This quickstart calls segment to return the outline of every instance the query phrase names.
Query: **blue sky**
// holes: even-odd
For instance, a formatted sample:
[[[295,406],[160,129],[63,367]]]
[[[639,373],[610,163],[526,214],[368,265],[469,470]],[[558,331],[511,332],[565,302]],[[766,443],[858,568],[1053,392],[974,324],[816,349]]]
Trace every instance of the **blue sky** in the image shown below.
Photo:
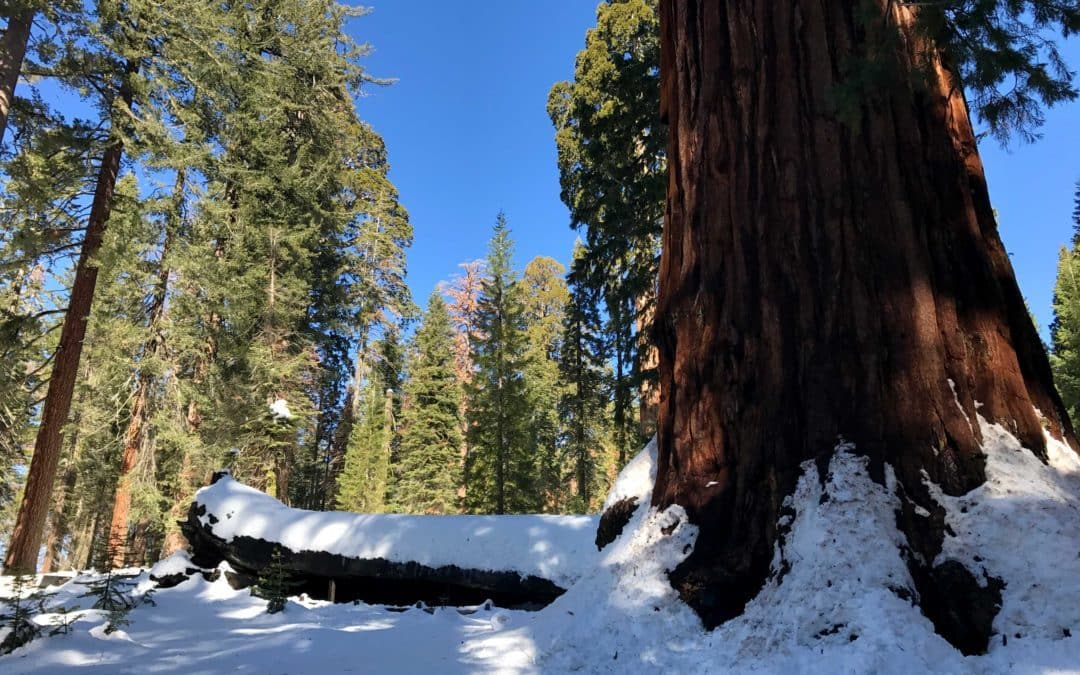
[[[409,256],[409,280],[417,301],[422,305],[436,283],[456,273],[457,263],[483,257],[496,211],[505,209],[517,244],[516,259],[520,268],[535,255],[548,255],[566,263],[575,237],[560,199],[553,132],[545,110],[547,92],[554,81],[572,78],[575,54],[583,47],[585,30],[594,25],[597,0],[520,1],[368,0],[373,12],[351,24],[353,35],[376,48],[365,64],[374,76],[399,78],[392,86],[372,89],[359,103],[361,115],[383,135],[389,149],[393,178],[411,215],[416,239]],[[1048,111],[1044,140],[1031,146],[1015,143],[1006,151],[989,139],[981,147],[993,204],[998,209],[1002,235],[1023,290],[1045,336],[1051,317],[1050,306],[1058,248],[1070,238],[1073,186],[1080,177],[1080,102]],[[1065,48],[1072,67],[1080,67],[1080,44],[1074,39]]]

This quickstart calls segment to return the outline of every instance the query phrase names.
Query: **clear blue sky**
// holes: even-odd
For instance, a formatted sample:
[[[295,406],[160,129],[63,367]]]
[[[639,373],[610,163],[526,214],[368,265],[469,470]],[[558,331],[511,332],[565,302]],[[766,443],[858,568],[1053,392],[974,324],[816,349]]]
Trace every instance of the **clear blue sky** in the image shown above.
[[[585,30],[594,24],[597,0],[520,1],[368,0],[373,13],[352,23],[352,34],[376,48],[365,64],[374,76],[399,78],[393,86],[372,89],[360,103],[360,112],[387,140],[393,177],[415,228],[415,241],[409,256],[409,279],[416,301],[423,306],[435,283],[455,274],[457,263],[483,257],[495,213],[505,209],[517,244],[518,267],[537,255],[549,255],[566,264],[575,235],[568,227],[568,213],[560,201],[553,132],[545,111],[547,92],[555,81],[572,77],[575,53],[583,47]],[[990,139],[981,147],[994,206],[998,209],[1002,236],[1025,294],[1045,336],[1050,320],[1050,306],[1058,248],[1070,238],[1073,185],[1080,177],[1080,102],[1048,111],[1043,142],[1002,149]],[[1074,39],[1065,47],[1070,64],[1080,68],[1080,44]]]

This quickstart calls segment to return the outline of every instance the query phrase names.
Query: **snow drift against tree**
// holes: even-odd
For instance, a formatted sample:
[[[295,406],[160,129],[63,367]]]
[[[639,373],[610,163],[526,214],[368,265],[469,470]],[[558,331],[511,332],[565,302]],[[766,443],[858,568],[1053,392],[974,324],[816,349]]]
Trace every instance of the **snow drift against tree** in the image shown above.
[[[870,479],[865,459],[851,446],[839,446],[823,478],[812,461],[805,463],[798,487],[787,503],[796,513],[780,525],[791,527],[783,543],[776,548],[772,576],[742,614],[708,634],[667,582],[666,574],[687,556],[696,534],[677,506],[660,512],[648,507],[651,493],[639,494],[647,451],[628,468],[612,492],[639,497],[640,506],[620,538],[605,551],[596,568],[525,626],[501,634],[481,636],[465,644],[467,653],[500,653],[524,671],[635,672],[895,673],[1080,672],[1080,600],[1080,462],[1072,450],[1049,438],[1049,464],[1045,464],[1000,427],[980,421],[987,461],[987,484],[960,498],[939,497],[955,536],[948,537],[942,555],[962,562],[982,579],[983,570],[1007,583],[988,655],[965,658],[934,631],[932,624],[910,600],[915,588],[901,553],[904,540],[895,523],[899,502],[891,469],[883,486]]]
[[[396,514],[360,514],[309,511],[287,508],[274,498],[225,476],[197,493],[194,501],[207,510],[199,520],[216,536],[228,542],[239,535],[278,543],[292,551],[322,551],[352,558],[369,559],[381,558],[393,562],[414,562],[433,567],[452,565],[466,569],[509,571],[540,577],[566,589],[595,563],[596,551],[593,541],[597,523],[596,516],[513,515],[509,516],[416,516]]]

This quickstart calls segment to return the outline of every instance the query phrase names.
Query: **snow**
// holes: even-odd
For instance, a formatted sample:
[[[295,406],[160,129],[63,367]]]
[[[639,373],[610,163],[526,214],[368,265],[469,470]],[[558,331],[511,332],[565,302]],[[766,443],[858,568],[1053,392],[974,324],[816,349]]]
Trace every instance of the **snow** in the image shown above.
[[[1010,645],[1021,638],[1054,641],[1067,631],[1080,633],[1080,473],[1080,458],[1066,446],[1048,435],[1048,463],[1044,463],[999,425],[990,425],[980,416],[979,420],[987,461],[987,482],[962,497],[949,497],[930,484],[932,496],[946,508],[946,522],[957,536],[947,536],[937,562],[949,559],[962,561],[979,580],[987,576],[1004,578],[1003,606],[994,623],[994,632],[1007,637]],[[1074,664],[1080,669],[1080,656]]]
[[[896,526],[897,494],[892,469],[886,469],[884,486],[870,479],[866,461],[851,444],[839,444],[822,481],[815,463],[807,461],[784,518],[789,530],[774,552],[773,575],[740,616],[707,633],[669,585],[667,575],[690,551],[697,533],[677,505],[660,511],[650,506],[656,447],[652,443],[620,475],[607,502],[636,497],[639,505],[620,537],[598,554],[591,545],[593,519],[578,534],[589,546],[564,555],[582,560],[556,567],[578,580],[556,601],[540,612],[509,611],[487,606],[464,608],[414,608],[401,612],[377,605],[334,605],[293,597],[282,614],[265,615],[265,601],[197,575],[172,589],[156,591],[157,607],[139,606],[121,632],[104,636],[102,612],[83,611],[67,636],[41,638],[0,661],[0,673],[208,673],[243,672],[560,673],[961,673],[1080,673],[1080,461],[1070,449],[1051,440],[1047,464],[1019,445],[1006,430],[979,418],[987,459],[987,483],[962,497],[949,497],[930,485],[955,535],[946,540],[940,559],[957,559],[978,575],[1001,577],[1006,583],[988,654],[966,658],[947,643],[908,599],[914,588],[901,552],[904,541]],[[465,533],[497,559],[528,567],[523,558],[547,559],[545,554],[517,554],[539,539],[477,518],[412,521],[405,517],[317,514],[287,510],[271,499],[256,499],[249,489],[227,479],[199,494],[217,513],[234,515],[214,525],[216,533],[272,532],[286,541],[394,553],[431,548],[433,558],[471,557],[475,553],[446,547]],[[48,592],[50,609],[76,596],[85,576]],[[544,539],[555,546],[563,535],[550,528]],[[514,544],[497,544],[486,537],[516,537]],[[430,527],[424,523],[445,523],[449,533]],[[37,621],[48,624],[56,615],[44,614]],[[496,528],[496,533],[477,534],[482,527]]]
[[[380,606],[326,603],[299,598],[290,599],[284,612],[272,615],[265,613],[266,602],[245,591],[233,591],[223,578],[211,584],[198,575],[174,588],[158,590],[154,595],[155,606],[141,605],[128,614],[129,625],[106,635],[107,617],[99,610],[82,611],[67,636],[41,637],[8,656],[0,656],[0,671],[6,675],[84,674],[89,675],[224,673],[276,674],[357,673],[435,673],[451,675],[482,671],[495,672],[499,669],[483,656],[462,651],[462,642],[472,637],[512,630],[527,612],[500,610],[489,605],[464,608],[413,608],[399,612]],[[76,600],[86,587],[74,582],[53,600],[89,607],[91,599]],[[53,621],[57,615],[44,615],[38,622]],[[496,662],[503,654],[489,654]]]
[[[166,577],[185,573],[187,569],[197,569],[198,566],[191,562],[190,557],[186,551],[181,550],[176,552],[154,564],[148,574],[155,579],[160,579]]]
[[[695,534],[677,506],[663,511],[639,507],[618,541],[608,548],[596,568],[545,610],[527,618],[528,624],[504,634],[477,637],[465,645],[474,654],[500,648],[519,672],[826,673],[947,673],[1080,672],[1080,638],[1065,636],[1080,629],[1077,575],[1080,571],[1080,519],[1078,513],[1080,463],[1070,449],[1052,442],[1049,465],[1044,465],[1005,431],[982,422],[988,456],[986,485],[964,497],[964,505],[943,499],[958,540],[947,542],[945,555],[968,561],[973,570],[978,554],[989,572],[1007,581],[995,630],[1010,631],[1008,643],[992,638],[988,655],[965,657],[938,635],[919,609],[903,598],[915,588],[901,554],[903,537],[896,527],[895,477],[888,468],[884,487],[870,479],[866,462],[849,443],[838,446],[822,486],[815,463],[809,461],[789,503],[796,513],[786,540],[775,550],[774,574],[784,561],[790,566],[784,576],[774,575],[740,615],[708,634],[667,583],[666,573],[686,556]],[[661,530],[675,522],[679,523],[668,537]],[[1013,637],[1022,620],[1022,639]]]
[[[616,503],[627,498],[636,499],[639,505],[647,501],[651,495],[656,475],[657,444],[654,436],[640,453],[630,461],[622,470],[617,477],[602,507],[602,511],[605,511]]]
[[[286,400],[279,398],[269,405],[271,413],[275,419],[284,420],[292,420],[294,416],[290,409]]]
[[[598,518],[593,516],[512,515],[508,516],[416,516],[396,514],[358,514],[290,509],[271,497],[226,476],[195,494],[195,501],[207,509],[200,521],[226,542],[240,535],[275,542],[292,551],[317,550],[360,559],[380,558],[393,562],[416,562],[432,567],[451,565],[474,570],[512,571],[547,579],[566,589],[594,564],[597,553],[594,541]],[[219,519],[213,523],[210,514]]]

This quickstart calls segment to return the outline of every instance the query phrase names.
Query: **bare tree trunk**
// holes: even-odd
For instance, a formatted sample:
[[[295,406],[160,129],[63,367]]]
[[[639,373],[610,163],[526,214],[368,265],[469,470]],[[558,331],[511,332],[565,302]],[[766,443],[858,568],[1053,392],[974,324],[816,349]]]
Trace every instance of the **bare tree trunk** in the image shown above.
[[[773,555],[781,503],[793,491],[803,460],[828,461],[842,437],[871,459],[872,476],[883,481],[885,462],[893,466],[902,488],[898,522],[917,560],[933,561],[942,545],[944,510],[927,494],[922,473],[951,495],[962,494],[985,481],[978,416],[1003,425],[1034,453],[1046,453],[1043,426],[1076,447],[1072,428],[1051,380],[1050,368],[1000,241],[962,91],[940,63],[925,90],[899,81],[874,99],[854,103],[857,125],[842,124],[833,105],[837,78],[848,58],[865,56],[868,45],[885,44],[878,27],[862,21],[858,3],[837,1],[661,0],[662,108],[670,126],[668,199],[660,277],[657,325],[660,397],[656,505],[681,504],[701,530],[695,550],[670,578],[709,627],[738,614],[761,587]],[[908,71],[914,51],[911,7],[875,0],[881,17],[889,10],[902,38],[891,58]]]
[[[14,98],[14,93],[24,60],[33,23],[34,11],[27,8],[10,16],[2,38],[0,38],[0,142],[2,142],[5,134],[9,114]]]
[[[63,440],[63,428],[67,421],[99,270],[92,259],[101,246],[107,225],[123,149],[120,139],[113,139],[102,159],[93,201],[57,350],[23,497],[6,554],[4,566],[5,573],[36,571],[38,554],[45,524]],[[131,106],[132,93],[126,79],[120,91],[120,98],[125,106]],[[135,73],[135,67],[129,64],[128,75]]]

